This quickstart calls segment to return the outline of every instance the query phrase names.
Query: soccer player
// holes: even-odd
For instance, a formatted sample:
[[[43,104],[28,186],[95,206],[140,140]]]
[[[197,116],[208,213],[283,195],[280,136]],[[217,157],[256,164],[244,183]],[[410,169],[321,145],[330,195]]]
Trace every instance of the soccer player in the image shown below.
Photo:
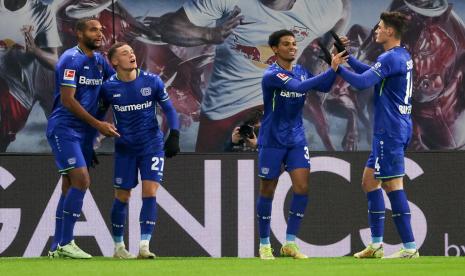
[[[292,65],[297,55],[297,46],[294,32],[287,30],[280,30],[270,34],[268,43],[278,60],[265,71],[262,82],[264,109],[264,114],[258,140],[259,150],[258,164],[260,181],[260,190],[257,205],[257,213],[260,241],[259,255],[261,259],[274,259],[270,242],[270,233],[271,211],[273,197],[281,171],[282,165],[289,172],[292,182],[293,195],[289,215],[286,237],[286,242],[281,249],[281,256],[291,256],[297,259],[307,258],[299,249],[295,243],[295,239],[308,202],[307,194],[310,169],[310,159],[302,121],[302,111],[306,97],[306,93],[313,89],[328,93],[336,77],[337,64],[332,63],[331,68],[316,77],[299,65]],[[342,52],[336,56],[343,60]]]
[[[409,142],[412,132],[411,111],[412,81],[413,62],[409,53],[401,44],[401,36],[406,31],[407,17],[399,12],[383,12],[380,17],[380,21],[376,30],[376,42],[382,44],[385,51],[378,58],[376,63],[371,67],[364,64],[352,57],[347,60],[355,72],[351,72],[341,66],[340,75],[349,83],[357,89],[365,89],[375,85],[374,105],[375,107],[372,150],[363,173],[362,186],[367,195],[368,203],[368,217],[372,238],[372,243],[362,251],[355,254],[355,258],[379,258],[384,256],[383,243],[385,208],[382,189],[386,191],[392,206],[393,219],[403,244],[403,249],[386,258],[418,258],[419,254],[415,243],[410,221],[411,215],[406,195],[403,189],[404,163],[404,152]],[[339,57],[335,57],[336,63],[342,62]]]
[[[101,95],[104,105],[111,105],[114,116],[114,120],[121,136],[115,140],[115,161],[114,177],[115,197],[111,213],[112,228],[115,245],[114,257],[125,259],[135,258],[136,257],[127,251],[123,240],[125,223],[127,215],[127,207],[131,191],[138,183],[138,169],[140,172],[142,183],[142,207],[140,213],[140,219],[141,237],[138,258],[146,259],[155,258],[155,254],[149,251],[149,243],[156,223],[157,215],[156,192],[163,178],[163,170],[165,163],[165,156],[169,158],[179,153],[179,126],[178,115],[171,102],[163,84],[159,76],[138,69],[133,49],[126,42],[118,42],[111,47],[108,52],[108,57],[117,72],[103,86]],[[163,146],[163,136],[156,118],[156,103],[161,106],[168,121],[170,133]]]
[[[95,118],[98,106],[98,96],[103,81],[113,74],[113,70],[102,55],[94,51],[100,47],[102,40],[102,27],[98,20],[90,18],[79,19],[76,25],[76,32],[78,45],[65,51],[60,58],[56,67],[56,87],[54,97],[54,105],[52,113],[48,120],[47,133],[47,138],[54,154],[57,166],[62,176],[62,193],[57,207],[55,235],[49,254],[50,258],[62,256],[73,258],[84,259],[92,258],[89,254],[80,249],[73,240],[73,231],[75,223],[81,212],[84,195],[90,184],[88,169],[91,163],[93,150],[93,140],[96,134],[96,130],[107,136],[119,136],[115,126],[106,122],[100,121]]]
[[[194,46],[208,44],[217,44],[213,71],[207,88],[202,98],[200,120],[196,146],[196,152],[219,152],[223,150],[224,142],[228,140],[235,126],[246,119],[250,112],[262,108],[262,99],[260,81],[265,69],[274,62],[274,55],[267,45],[266,35],[282,27],[291,30],[296,36],[296,44],[303,49],[316,39],[332,29],[337,30],[344,27],[351,1],[343,0],[315,0],[309,1],[297,0],[191,0],[184,3],[183,7],[175,12],[164,15],[161,19],[150,22],[150,29],[161,35],[162,40],[171,44],[182,46]],[[329,137],[323,138],[326,144],[331,145]],[[321,107],[316,107],[308,111],[313,112]],[[296,55],[296,60],[301,56],[300,52]],[[321,129],[328,127],[321,123]]]

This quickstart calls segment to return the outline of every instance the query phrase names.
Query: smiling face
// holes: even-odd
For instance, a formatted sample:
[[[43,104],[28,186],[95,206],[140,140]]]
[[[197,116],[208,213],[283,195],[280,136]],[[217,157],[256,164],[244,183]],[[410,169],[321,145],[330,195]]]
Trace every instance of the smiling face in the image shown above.
[[[136,57],[134,53],[134,50],[128,45],[126,44],[122,46],[117,48],[114,54],[111,58],[111,62],[113,66],[119,70],[129,71],[133,70],[137,68],[137,64]]]
[[[295,37],[285,35],[287,36],[282,36],[279,41],[278,46],[273,46],[272,48],[274,52],[278,58],[287,62],[291,62],[295,60],[296,58],[297,50],[297,46],[296,42]]]

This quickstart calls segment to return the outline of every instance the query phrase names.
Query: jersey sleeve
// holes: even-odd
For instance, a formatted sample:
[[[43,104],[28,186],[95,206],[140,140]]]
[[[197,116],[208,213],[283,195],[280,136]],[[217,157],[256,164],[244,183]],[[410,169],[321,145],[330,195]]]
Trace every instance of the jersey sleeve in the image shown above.
[[[279,72],[273,71],[275,72],[270,72],[265,75],[263,79],[264,84],[269,87],[272,88],[284,88],[286,84],[292,80],[292,77],[288,74],[284,72]]]
[[[190,22],[195,25],[200,26],[206,26],[211,27],[215,26],[216,20],[220,19],[228,15],[234,8],[236,4],[237,0],[189,0],[182,6]]]
[[[104,84],[103,86],[102,84],[99,94],[98,103],[98,107],[97,112],[95,117],[99,120],[103,120],[107,112],[110,105],[108,94],[107,86]]]
[[[163,82],[160,78],[160,77],[153,75],[153,88],[155,91],[154,96],[156,101],[159,102],[164,102],[169,100],[169,95],[166,90],[165,86]]]
[[[103,76],[103,79],[104,81],[108,79],[113,75],[116,73],[112,66],[107,62],[106,57],[105,59],[102,55]]]
[[[396,73],[395,70],[396,70],[395,66],[394,61],[390,53],[389,53],[382,55],[378,58],[376,63],[371,67],[371,70],[376,73],[379,77],[383,79],[388,77]]]
[[[79,67],[75,59],[76,58],[74,58],[70,56],[66,56],[65,59],[57,69],[59,80],[60,86],[77,87],[77,80],[79,77]]]
[[[302,81],[293,78],[285,72],[280,72],[278,71],[267,73],[264,77],[265,86],[272,88],[277,88],[285,90],[290,91],[301,93],[307,93],[314,89],[323,92],[329,92],[331,87],[334,82],[336,74],[331,68],[325,72]]]

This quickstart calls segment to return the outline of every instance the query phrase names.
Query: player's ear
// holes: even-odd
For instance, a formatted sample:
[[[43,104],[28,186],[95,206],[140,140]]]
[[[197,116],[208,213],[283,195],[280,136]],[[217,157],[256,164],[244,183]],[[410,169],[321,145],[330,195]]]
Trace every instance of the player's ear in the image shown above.
[[[272,46],[271,48],[274,54],[276,55],[278,51],[278,47],[276,46]]]
[[[387,30],[387,32],[390,37],[395,36],[395,31],[393,27],[388,27]]]

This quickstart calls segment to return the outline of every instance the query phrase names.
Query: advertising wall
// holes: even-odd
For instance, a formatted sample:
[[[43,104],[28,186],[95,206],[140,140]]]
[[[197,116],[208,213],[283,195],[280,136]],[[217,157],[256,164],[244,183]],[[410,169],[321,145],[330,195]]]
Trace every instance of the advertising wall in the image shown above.
[[[166,161],[163,187],[158,191],[159,217],[150,246],[160,256],[228,256],[251,257],[257,254],[258,236],[255,218],[255,206],[258,184],[256,169],[256,156],[252,154],[207,155],[183,154]],[[349,255],[363,248],[369,241],[370,235],[367,220],[367,209],[365,196],[360,187],[362,173],[368,152],[350,153],[314,153],[311,160],[312,168],[309,190],[309,203],[297,241],[304,253],[313,256],[340,256]],[[465,202],[464,198],[465,192],[465,155],[461,152],[409,152],[406,158],[406,170],[405,185],[412,214],[412,223],[417,244],[422,255],[465,256]],[[60,192],[60,179],[56,171],[52,155],[1,155],[0,160],[0,256],[24,256],[29,257],[45,255],[53,235],[55,210]],[[92,185],[85,198],[82,214],[74,231],[77,242],[82,248],[95,255],[111,256],[113,249],[110,224],[110,214],[113,192],[112,184],[113,162],[111,155],[101,155],[101,165],[91,171]],[[288,173],[283,173],[274,197],[272,219],[272,245],[277,250],[285,238],[286,221],[290,195],[290,179]],[[134,254],[138,250],[139,232],[140,189],[135,189],[131,195],[126,243]],[[387,254],[402,246],[390,216],[390,204],[386,197],[387,212],[385,241]]]

